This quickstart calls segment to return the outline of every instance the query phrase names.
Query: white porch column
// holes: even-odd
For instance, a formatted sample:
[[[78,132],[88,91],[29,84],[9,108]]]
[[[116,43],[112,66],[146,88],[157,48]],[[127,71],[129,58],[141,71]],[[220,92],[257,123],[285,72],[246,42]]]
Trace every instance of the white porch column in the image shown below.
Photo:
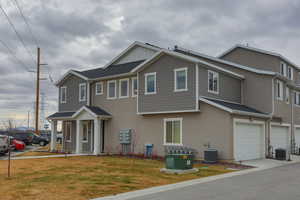
[[[94,118],[94,150],[93,154],[95,155],[99,155],[100,153],[100,137],[102,129],[101,126],[102,123],[100,122],[103,120],[99,120],[97,117],[95,120]]]
[[[52,120],[51,123],[51,139],[50,150],[51,152],[56,151],[57,137],[57,120]]]
[[[76,153],[78,154],[82,153],[82,139],[81,135],[82,137],[81,130],[81,122],[80,120],[76,120]]]

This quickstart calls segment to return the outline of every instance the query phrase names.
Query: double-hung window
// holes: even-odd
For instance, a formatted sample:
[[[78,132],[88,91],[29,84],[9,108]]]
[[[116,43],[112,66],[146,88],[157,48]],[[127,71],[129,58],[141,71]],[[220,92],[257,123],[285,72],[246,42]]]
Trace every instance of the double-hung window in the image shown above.
[[[182,118],[170,118],[168,119],[164,119],[164,145],[182,145]]]
[[[289,103],[290,101],[290,91],[288,87],[286,87],[285,94],[285,99],[286,103]]]
[[[79,101],[86,101],[87,96],[86,83],[83,83],[79,84]]]
[[[133,77],[135,78],[132,78],[132,97],[136,97],[138,92],[138,82],[137,77]]]
[[[283,100],[283,82],[278,80],[277,81],[277,89],[276,87],[277,94],[276,95],[278,96],[276,96],[278,100]]]
[[[288,78],[291,80],[293,80],[293,69],[290,65],[288,68]]]
[[[216,94],[220,93],[219,92],[219,74],[217,72],[211,71],[209,69],[208,74],[208,92]]]
[[[98,95],[102,95],[103,93],[103,82],[97,82],[95,88],[95,94]]]
[[[280,67],[280,71],[281,75],[286,76],[287,71],[287,67],[286,63],[282,62],[281,61]]]
[[[151,94],[156,94],[156,72],[151,72],[153,73],[146,73],[145,76],[145,93],[146,95]]]
[[[175,69],[174,72],[174,82],[175,80],[174,86],[174,90],[175,92],[186,91],[188,90],[187,83],[187,70],[189,69],[185,68],[178,68],[180,69]]]
[[[67,99],[67,87],[63,86],[65,87],[61,87],[60,90],[60,102],[62,103],[66,103]]]
[[[125,98],[129,97],[129,79],[127,78],[128,79],[123,79],[119,80],[119,98]]]
[[[112,81],[108,81],[107,84],[107,99],[116,99],[117,91],[117,89],[116,80],[110,80]]]

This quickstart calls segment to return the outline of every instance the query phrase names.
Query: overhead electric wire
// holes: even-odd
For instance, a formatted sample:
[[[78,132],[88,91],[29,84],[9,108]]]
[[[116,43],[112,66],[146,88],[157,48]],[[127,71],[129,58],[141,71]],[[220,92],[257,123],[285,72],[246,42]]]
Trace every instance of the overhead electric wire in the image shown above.
[[[29,31],[32,36],[33,39],[37,47],[38,46],[39,46],[37,38],[34,34],[28,21],[24,14],[20,5],[17,0],[14,0],[16,6],[20,14],[28,28]]]
[[[19,63],[20,64],[25,67],[28,72],[30,69],[27,65],[23,64],[25,63],[23,62],[18,58],[17,57],[13,52],[8,46],[5,42],[0,39],[0,44],[1,42],[2,46],[4,46],[8,51]]]
[[[16,34],[18,38],[27,52],[31,57],[33,61],[34,64],[36,64],[36,63],[32,54],[27,47],[24,41],[19,33],[16,29],[14,25],[10,19],[8,15],[0,3],[0,8],[3,13],[5,16],[10,25]]]

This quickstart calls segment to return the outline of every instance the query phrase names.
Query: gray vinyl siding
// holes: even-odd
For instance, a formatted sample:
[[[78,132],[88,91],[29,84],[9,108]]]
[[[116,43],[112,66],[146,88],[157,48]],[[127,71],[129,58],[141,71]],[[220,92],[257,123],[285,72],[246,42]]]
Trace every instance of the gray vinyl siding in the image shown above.
[[[146,68],[138,74],[139,85],[138,108],[138,113],[157,112],[179,111],[190,110],[195,110],[196,106],[196,94],[195,79],[196,75],[195,70],[195,64],[181,59],[165,55],[159,59]],[[184,68],[188,68],[187,76],[187,80],[188,90],[181,92],[174,92],[174,69],[180,68]],[[156,94],[145,95],[145,73],[156,72]]]
[[[241,103],[241,80],[239,79],[234,78],[228,75],[221,72],[219,72],[215,70],[206,68],[204,65],[199,65],[199,96],[204,96],[233,102],[240,103]],[[214,71],[219,73],[219,93],[217,94],[213,94],[215,93],[208,92],[208,71]]]
[[[75,111],[82,107],[82,106],[87,104],[87,102],[85,101],[80,102],[79,99],[79,84],[82,83],[87,83],[86,81],[76,76],[72,75],[71,75],[63,82],[59,88],[59,111]],[[60,88],[65,86],[66,87],[67,87],[66,97],[67,99],[66,103],[61,103],[60,100],[60,94],[61,96]]]

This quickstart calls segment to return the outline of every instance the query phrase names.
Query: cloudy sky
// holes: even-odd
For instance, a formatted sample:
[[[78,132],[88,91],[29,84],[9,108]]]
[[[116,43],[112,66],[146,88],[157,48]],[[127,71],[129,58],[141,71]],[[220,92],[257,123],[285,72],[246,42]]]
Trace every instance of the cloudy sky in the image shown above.
[[[62,0],[16,0],[23,11],[41,48],[42,62],[49,65],[42,67],[43,76],[48,79],[41,82],[42,91],[45,95],[45,101],[46,115],[56,111],[57,90],[48,77],[50,73],[54,81],[70,68],[81,70],[103,65],[134,41],[149,42],[165,48],[177,45],[211,55],[215,56],[237,43],[248,44],[252,46],[274,51],[281,53],[296,63],[300,63],[299,51],[300,41],[300,0],[253,0],[249,1],[231,0],[224,1],[218,0],[119,0]],[[14,58],[0,42],[0,122],[8,118],[15,118],[19,125],[26,124],[27,111],[33,112],[35,88],[34,84],[35,74],[27,71],[35,69],[34,60],[36,56],[36,44],[16,6],[15,0],[1,0],[0,4],[6,12],[24,41],[27,51],[24,47],[0,10],[0,38],[11,50],[15,54]]]

